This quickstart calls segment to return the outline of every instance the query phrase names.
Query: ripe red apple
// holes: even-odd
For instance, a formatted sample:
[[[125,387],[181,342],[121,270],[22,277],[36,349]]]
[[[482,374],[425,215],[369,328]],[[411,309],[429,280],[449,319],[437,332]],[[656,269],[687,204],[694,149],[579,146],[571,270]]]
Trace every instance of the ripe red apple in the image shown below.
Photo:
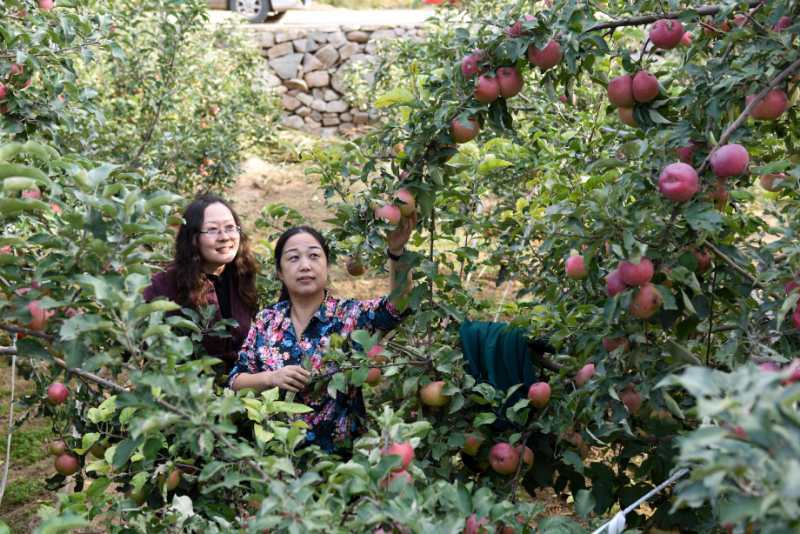
[[[57,382],[52,384],[48,387],[47,392],[48,401],[53,405],[58,405],[63,404],[66,400],[68,396],[69,392],[66,386],[59,382]]]
[[[26,325],[30,330],[41,331],[45,329],[48,321],[54,312],[41,308],[39,300],[34,300],[25,305],[31,316],[31,321]]]
[[[533,406],[540,409],[546,406],[549,402],[551,394],[551,388],[549,384],[545,382],[537,382],[530,385],[528,392],[528,399]]]
[[[0,100],[4,100],[6,98],[7,94],[7,87],[2,83],[0,83]]]
[[[527,56],[530,63],[536,66],[542,71],[546,71],[560,63],[562,57],[562,53],[560,45],[557,41],[551,39],[543,49],[539,49],[532,45],[529,45],[527,52]]]
[[[610,102],[615,106],[622,108],[631,108],[635,103],[633,92],[633,80],[632,76],[626,74],[612,79],[607,86],[607,94]]]
[[[380,383],[382,375],[382,372],[380,368],[370,368],[366,378],[364,382],[373,387]]]
[[[24,72],[24,66],[20,64],[16,63],[12,63],[9,69],[9,77],[21,76]]]
[[[582,255],[572,255],[565,261],[566,276],[572,279],[578,280],[586,278],[588,274],[584,259]]]
[[[609,273],[606,277],[606,286],[607,292],[609,296],[613,296],[625,290],[626,286],[622,280],[621,275],[619,269],[615,269]]]
[[[629,262],[629,261],[620,262],[618,267],[621,279],[624,284],[628,286],[643,286],[650,282],[654,273],[654,266],[651,260],[646,257],[642,257],[638,263]]]
[[[449,402],[449,398],[445,396],[442,392],[445,385],[444,381],[434,381],[422,387],[419,393],[422,403],[428,406],[435,407],[441,407],[445,405]]]
[[[534,454],[532,450],[528,446],[520,444],[515,449],[519,455],[525,465],[532,466],[534,462]]]
[[[413,484],[413,477],[407,471],[403,470],[399,470],[397,471],[393,471],[388,474],[388,476],[381,481],[381,487],[387,488],[396,480],[401,480],[405,484]]]
[[[496,70],[496,78],[498,82],[500,90],[500,95],[506,98],[512,97],[516,95],[523,89],[524,81],[518,70],[514,67],[501,67]]]
[[[482,444],[485,440],[485,438],[482,434],[478,433],[473,433],[465,435],[465,443],[461,451],[470,456],[475,456],[478,452]]]
[[[694,249],[693,248],[692,253],[695,257],[697,262],[697,272],[701,274],[707,271],[711,266],[712,258],[710,253],[704,248],[700,250]]]
[[[736,14],[734,17],[734,23],[737,27],[741,27],[746,24],[748,20],[748,16],[740,13],[741,14]]]
[[[780,370],[780,366],[774,362],[766,362],[759,364],[759,369],[765,372],[779,372]]]
[[[659,94],[659,86],[658,79],[652,74],[646,71],[640,71],[633,77],[632,84],[632,93],[635,100],[640,103],[648,103],[655,99]]]
[[[784,288],[787,295],[788,295],[800,288],[800,278],[800,273],[798,273],[796,278],[792,280],[785,284]]]
[[[480,130],[480,126],[475,118],[471,118],[466,121],[462,121],[460,118],[452,119],[451,126],[451,135],[456,143],[465,143],[475,138],[478,134]]]
[[[637,127],[638,123],[635,117],[633,108],[620,107],[618,110],[618,115],[621,121],[625,124],[632,127]]]
[[[515,38],[519,37],[524,34],[522,26],[523,22],[522,20],[518,20],[511,26],[506,29],[506,35],[510,38]],[[524,16],[524,21],[531,21],[536,18],[529,14]]]
[[[370,360],[374,361],[377,364],[384,364],[389,360],[381,354],[384,350],[384,347],[380,344],[376,344],[368,351],[367,356]]]
[[[642,403],[641,397],[632,384],[629,384],[626,388],[621,391],[618,395],[621,401],[626,407],[631,414],[635,415],[640,410]]]
[[[66,443],[62,440],[58,439],[53,441],[49,443],[48,448],[49,453],[54,456],[59,456],[67,452],[67,447]]]
[[[693,162],[694,155],[699,145],[693,141],[690,141],[688,145],[676,148],[676,154],[679,160],[684,163],[691,165]]]
[[[639,289],[635,294],[633,299],[630,304],[629,311],[633,316],[642,319],[647,319],[651,317],[660,309],[662,302],[662,296],[656,287],[651,284],[647,284]]]
[[[176,468],[171,471],[167,477],[165,484],[167,491],[174,491],[180,483],[182,476],[182,472],[180,468]]]
[[[762,175],[759,179],[761,187],[767,191],[774,192],[779,190],[781,184],[789,177],[784,173],[772,173],[770,174]]]
[[[346,267],[347,272],[352,276],[359,276],[363,275],[365,271],[365,267],[358,258],[354,257],[350,257],[347,262]]]
[[[720,178],[725,178],[739,175],[746,172],[749,162],[749,155],[746,149],[740,144],[727,144],[717,148],[711,155],[710,160],[710,164],[716,176]]]
[[[398,204],[401,214],[406,217],[412,216],[416,209],[415,197],[408,189],[402,188],[395,193],[394,197]]]
[[[72,453],[63,453],[55,458],[54,465],[57,472],[62,475],[69,476],[77,472],[80,466],[78,459]]]
[[[800,330],[800,306],[794,310],[792,317],[793,323],[796,329]]]
[[[699,178],[694,168],[690,165],[685,163],[680,162],[667,165],[661,172],[658,183],[660,193],[669,200],[676,202],[685,202],[692,198],[699,190]]]
[[[607,337],[602,339],[602,345],[605,350],[610,353],[621,347],[623,348],[623,352],[627,352],[630,347],[630,343],[627,337],[621,336],[622,337],[609,338]]]
[[[498,473],[504,475],[511,475],[516,472],[520,459],[519,453],[508,443],[503,442],[495,444],[490,450],[489,457],[489,462],[493,470]]]
[[[781,116],[790,106],[790,103],[787,95],[783,90],[777,89],[772,89],[751,111],[751,117],[757,120],[774,120]],[[756,95],[750,95],[746,97],[746,105],[750,105]]]
[[[592,363],[588,363],[581,368],[576,374],[574,380],[577,387],[581,387],[585,385],[592,378],[595,373],[595,365]]]
[[[479,534],[486,531],[484,527],[488,524],[488,518],[484,517],[479,519],[475,513],[472,513],[465,521],[465,525],[463,530],[463,534]]]
[[[693,37],[692,33],[687,31],[682,36],[680,42],[680,44],[687,47],[691,46],[692,41]]]
[[[497,78],[495,77],[485,75],[481,75],[476,82],[474,93],[474,97],[477,101],[486,104],[494,101],[500,96],[500,86]]]
[[[474,52],[467,55],[462,59],[460,67],[463,76],[468,79],[481,72],[481,69],[479,63],[483,57],[482,51],[477,50]]]
[[[38,199],[42,198],[41,191],[37,188],[32,189],[28,189],[21,191],[21,198]]]
[[[386,204],[375,208],[374,213],[375,218],[394,225],[398,224],[401,219],[401,214],[400,210],[396,205]]]
[[[665,19],[661,19],[652,24],[649,34],[649,38],[655,47],[668,50],[676,47],[680,42],[685,32],[684,28],[681,22],[677,20]]]
[[[559,95],[559,99],[562,103],[567,104],[569,103],[569,101],[566,95]]]
[[[397,472],[406,470],[414,458],[414,450],[410,442],[402,442],[398,443],[393,443],[387,447],[382,452],[382,456],[399,456],[401,460],[401,465],[391,470]]]
[[[800,358],[796,358],[791,362],[785,366],[784,370],[790,372],[789,377],[782,382],[782,383],[786,385],[791,384],[796,382],[800,382]],[[800,330],[800,325],[795,319],[795,326]],[[794,313],[796,316],[800,310],[800,306]]]
[[[787,16],[782,16],[775,24],[772,29],[776,32],[780,32],[784,30],[792,25],[792,19]]]
[[[54,0],[38,0],[38,5],[40,10],[45,11],[49,11],[53,9],[54,5]]]

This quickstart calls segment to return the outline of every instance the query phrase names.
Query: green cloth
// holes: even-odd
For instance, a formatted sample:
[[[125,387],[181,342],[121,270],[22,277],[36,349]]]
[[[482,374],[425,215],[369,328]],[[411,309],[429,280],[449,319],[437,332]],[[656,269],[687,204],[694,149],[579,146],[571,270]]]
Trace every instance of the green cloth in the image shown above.
[[[514,402],[527,395],[527,390],[531,384],[537,381],[537,372],[534,362],[534,354],[526,331],[517,327],[512,327],[505,323],[474,321],[463,321],[459,331],[463,354],[467,362],[469,374],[481,382],[487,382],[499,390],[506,390],[514,385],[522,383],[524,387],[517,390],[510,402]]]

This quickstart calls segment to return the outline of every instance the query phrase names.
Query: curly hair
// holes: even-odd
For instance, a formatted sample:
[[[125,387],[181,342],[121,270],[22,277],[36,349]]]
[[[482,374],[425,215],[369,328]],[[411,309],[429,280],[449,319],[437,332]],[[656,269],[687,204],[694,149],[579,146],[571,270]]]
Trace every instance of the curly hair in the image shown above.
[[[237,214],[227,201],[215,195],[207,194],[196,198],[186,208],[183,214],[184,220],[179,229],[176,239],[173,265],[177,275],[177,296],[179,304],[196,308],[206,305],[205,293],[206,281],[202,268],[201,256],[196,242],[204,220],[205,209],[212,204],[220,203],[230,210],[237,226],[242,227],[241,222]],[[238,251],[232,263],[234,269],[231,273],[241,301],[253,316],[258,311],[258,299],[256,287],[258,264],[251,249],[249,239],[244,230],[240,230]]]

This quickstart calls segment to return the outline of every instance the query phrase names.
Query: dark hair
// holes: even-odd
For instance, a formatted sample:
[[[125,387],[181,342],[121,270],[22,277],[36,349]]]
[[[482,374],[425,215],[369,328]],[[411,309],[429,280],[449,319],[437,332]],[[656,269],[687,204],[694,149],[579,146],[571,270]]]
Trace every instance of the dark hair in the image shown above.
[[[286,243],[290,238],[297,234],[306,233],[311,235],[319,244],[322,248],[326,259],[329,263],[330,253],[329,248],[326,240],[319,231],[309,226],[303,225],[290,228],[283,232],[276,243],[274,253],[274,260],[278,273],[281,270],[280,263]],[[290,299],[290,297],[286,286],[282,281],[279,298],[279,302]]]
[[[183,214],[184,221],[180,226],[176,239],[173,265],[177,275],[177,298],[179,304],[196,308],[207,304],[205,297],[206,280],[203,272],[200,253],[195,242],[203,223],[205,209],[209,206],[218,203],[223,205],[231,211],[237,226],[242,227],[241,222],[237,214],[227,201],[215,195],[207,194],[198,197],[187,206]],[[238,294],[244,306],[254,315],[259,307],[256,286],[256,278],[258,265],[251,250],[247,234],[240,229],[238,251],[232,263],[234,270],[230,273],[238,290]],[[229,269],[230,265],[226,265],[225,269]]]

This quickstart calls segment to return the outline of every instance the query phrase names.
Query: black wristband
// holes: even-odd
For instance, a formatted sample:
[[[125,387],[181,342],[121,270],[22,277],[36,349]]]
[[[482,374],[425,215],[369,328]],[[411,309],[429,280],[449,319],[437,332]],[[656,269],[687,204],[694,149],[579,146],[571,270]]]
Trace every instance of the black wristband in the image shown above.
[[[396,262],[401,260],[403,254],[399,255],[392,254],[391,252],[387,247],[386,252],[386,253],[390,260],[391,260]]]

